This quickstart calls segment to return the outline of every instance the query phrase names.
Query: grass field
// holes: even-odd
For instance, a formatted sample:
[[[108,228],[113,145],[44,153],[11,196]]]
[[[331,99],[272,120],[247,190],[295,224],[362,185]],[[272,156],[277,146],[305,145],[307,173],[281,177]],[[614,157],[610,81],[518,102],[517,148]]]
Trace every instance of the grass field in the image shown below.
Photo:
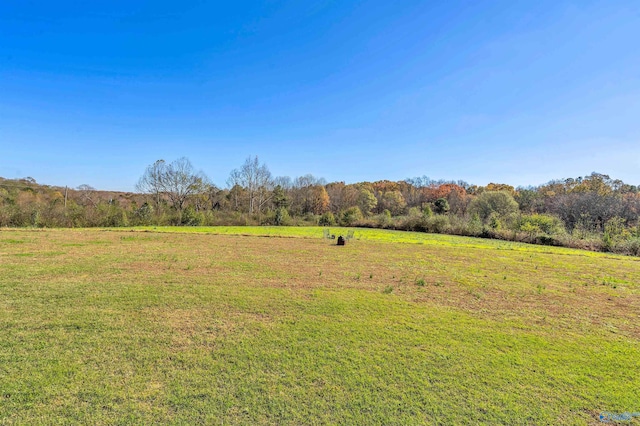
[[[322,228],[221,227],[217,228],[141,228],[122,230],[0,230],[0,424],[387,424],[599,424],[599,413],[640,412],[640,259],[575,250],[451,236],[360,229],[344,248],[322,238]]]

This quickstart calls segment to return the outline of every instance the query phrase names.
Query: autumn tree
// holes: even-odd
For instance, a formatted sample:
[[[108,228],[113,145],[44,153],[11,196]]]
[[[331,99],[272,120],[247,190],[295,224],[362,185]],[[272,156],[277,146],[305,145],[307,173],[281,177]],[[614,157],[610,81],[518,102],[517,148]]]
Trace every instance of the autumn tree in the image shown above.
[[[615,192],[619,192],[624,186],[623,182],[619,179],[613,180],[607,175],[594,172],[590,175],[581,179],[580,183],[573,188],[571,192],[594,192],[602,196],[610,195]]]
[[[292,190],[292,198],[291,203],[292,211],[299,214],[311,213],[318,214],[322,214],[329,208],[330,198],[324,186],[326,181],[322,178],[317,178],[310,174],[298,177],[294,180]]]
[[[445,183],[443,184],[434,184],[426,189],[427,201],[432,202],[440,198],[444,198],[448,200],[452,193],[454,193],[460,197],[466,197],[466,190],[459,185],[451,183]]]
[[[487,191],[476,197],[470,204],[468,209],[471,214],[477,214],[484,222],[493,214],[500,216],[506,216],[511,213],[514,213],[518,211],[518,204],[508,192],[504,191]]]
[[[409,207],[421,207],[426,202],[424,189],[431,185],[432,181],[429,177],[425,176],[417,177],[405,179],[405,181],[401,183],[401,191]]]
[[[359,190],[357,205],[360,209],[364,216],[369,216],[374,208],[378,205],[378,201],[374,194],[367,189],[363,188]]]
[[[325,213],[329,208],[330,199],[326,190],[323,185],[315,185],[309,189],[308,194],[308,211],[318,215]]]
[[[503,191],[508,193],[513,196],[516,194],[515,188],[512,186],[507,184],[495,183],[490,183],[486,186],[485,190],[489,192],[494,192]]]
[[[389,210],[392,215],[399,215],[403,213],[406,206],[406,203],[400,191],[396,190],[392,190],[383,193],[379,200],[378,205],[378,209],[381,211],[385,210]]]
[[[341,212],[351,206],[357,205],[357,201],[359,193],[358,188],[354,185],[347,185],[343,182],[333,182],[325,186],[330,199],[330,208],[333,213]]]
[[[521,211],[531,214],[542,210],[543,204],[543,199],[542,195],[538,191],[533,188],[518,188],[514,197],[514,198],[519,205]]]

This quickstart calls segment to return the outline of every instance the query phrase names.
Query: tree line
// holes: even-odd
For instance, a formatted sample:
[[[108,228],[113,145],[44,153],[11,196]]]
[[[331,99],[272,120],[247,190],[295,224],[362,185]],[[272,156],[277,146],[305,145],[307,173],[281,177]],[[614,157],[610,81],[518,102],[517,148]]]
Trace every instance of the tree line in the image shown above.
[[[40,185],[30,178],[16,180],[0,179],[0,226],[25,227],[91,227],[180,225],[185,226],[246,225],[307,225],[369,227],[464,235],[640,255],[640,188],[596,172],[584,177],[556,180],[537,186],[515,188],[507,184],[491,183],[485,186],[472,185],[462,181],[436,181],[424,176],[398,181],[385,180],[350,184],[326,181],[312,175],[296,177],[272,176],[269,168],[256,157],[250,157],[239,167],[231,171],[224,188],[218,187],[201,171],[197,171],[186,157],[170,162],[159,160],[148,166],[137,183],[135,193],[100,191],[86,184],[74,189]]]

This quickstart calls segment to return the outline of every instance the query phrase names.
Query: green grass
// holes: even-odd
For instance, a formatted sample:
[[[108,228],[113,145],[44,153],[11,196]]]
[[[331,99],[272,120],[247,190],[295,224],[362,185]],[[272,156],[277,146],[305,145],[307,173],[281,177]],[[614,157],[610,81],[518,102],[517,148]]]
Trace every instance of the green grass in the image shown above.
[[[640,262],[635,258],[574,250],[451,236],[358,229],[344,248],[322,238],[322,228],[218,227],[214,228],[141,228],[122,230],[0,230],[0,424],[596,424],[599,412],[640,412],[640,324]]]
[[[120,231],[125,230],[144,232],[171,233],[186,233],[272,237],[295,238],[310,238],[315,239],[322,238],[324,229],[330,229],[333,235],[346,235],[348,231],[353,231],[355,240],[395,243],[407,243],[411,244],[459,246],[482,248],[494,248],[500,250],[518,250],[530,252],[562,254],[601,257],[620,257],[619,255],[559,247],[536,245],[507,241],[456,236],[441,234],[430,234],[419,232],[412,232],[364,228],[320,227],[238,226],[197,227],[151,227],[115,228]],[[114,228],[105,228],[105,232]]]

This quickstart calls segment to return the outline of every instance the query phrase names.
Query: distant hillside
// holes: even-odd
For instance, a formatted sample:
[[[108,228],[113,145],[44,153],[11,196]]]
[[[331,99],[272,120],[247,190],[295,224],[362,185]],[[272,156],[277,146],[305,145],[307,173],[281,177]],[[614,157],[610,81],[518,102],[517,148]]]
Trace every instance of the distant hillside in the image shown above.
[[[37,182],[32,178],[28,177],[20,179],[9,179],[0,177],[0,189],[3,189],[9,193],[26,191],[40,196],[52,201],[64,199],[66,194],[67,201],[71,200],[78,201],[84,200],[97,204],[101,202],[111,202],[115,201],[119,203],[123,206],[130,206],[132,201],[144,203],[145,197],[143,194],[115,191],[107,191],[96,189],[88,185],[83,185],[76,188],[71,188],[51,185],[41,184]]]

